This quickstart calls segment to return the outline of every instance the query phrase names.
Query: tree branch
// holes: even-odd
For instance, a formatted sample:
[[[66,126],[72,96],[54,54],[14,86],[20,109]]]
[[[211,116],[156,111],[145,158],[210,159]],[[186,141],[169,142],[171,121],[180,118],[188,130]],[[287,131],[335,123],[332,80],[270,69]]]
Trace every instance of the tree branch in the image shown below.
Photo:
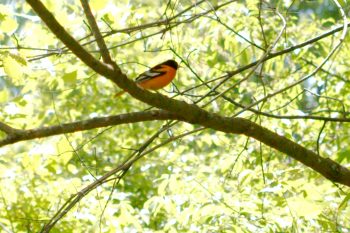
[[[156,120],[182,120],[182,117],[163,110],[152,110],[154,111],[141,112],[137,112],[113,116],[93,118],[92,119],[63,124],[53,126],[49,127],[42,127],[33,129],[25,130],[20,130],[12,128],[8,126],[7,133],[8,134],[6,138],[0,141],[0,147],[22,141],[30,140],[38,138],[42,138],[57,135],[82,131],[104,127],[125,124],[129,123],[133,123]],[[5,124],[0,123],[0,129],[3,129]]]
[[[322,158],[315,153],[290,140],[248,120],[240,118],[232,118],[224,117],[214,113],[210,113],[202,109],[196,105],[168,98],[158,93],[151,93],[139,88],[123,74],[119,70],[115,70],[106,66],[95,59],[82,48],[64,29],[53,17],[41,2],[37,0],[27,0],[27,1],[56,36],[69,48],[73,47],[72,52],[88,65],[100,74],[111,80],[121,88],[128,91],[131,96],[150,105],[173,113],[182,117],[184,121],[193,124],[197,124],[227,133],[242,134],[252,137],[265,144],[290,156],[323,175],[325,177],[335,182],[350,186],[350,171],[344,167],[329,159]],[[88,58],[82,56],[87,53]]]
[[[246,108],[248,107],[235,101],[231,98],[228,97],[224,95],[223,98],[227,101],[238,107],[245,109],[254,113],[260,115],[272,118],[281,119],[306,119],[317,120],[333,122],[343,122],[347,123],[350,122],[350,118],[342,117],[344,118],[333,117],[329,117],[313,115],[277,115],[265,112],[260,111],[253,108]]]
[[[10,126],[2,122],[0,122],[0,131],[1,131],[7,134],[8,135],[17,135],[21,133],[23,131],[18,129],[13,128]]]
[[[88,21],[97,43],[97,44],[99,48],[104,62],[108,64],[112,64],[113,63],[106,45],[104,40],[99,29],[94,17],[92,13],[89,5],[87,0],[81,0],[81,3],[83,7],[85,15],[86,15]]]

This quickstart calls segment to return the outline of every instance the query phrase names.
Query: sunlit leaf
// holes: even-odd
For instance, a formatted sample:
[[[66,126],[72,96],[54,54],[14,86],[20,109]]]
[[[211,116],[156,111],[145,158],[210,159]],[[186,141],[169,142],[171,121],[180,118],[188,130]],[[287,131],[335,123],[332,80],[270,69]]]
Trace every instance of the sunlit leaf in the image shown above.
[[[350,199],[350,193],[346,195],[343,200],[340,204],[338,208],[340,212],[341,211],[344,210],[348,205],[348,203]]]
[[[7,89],[4,89],[0,91],[0,103],[6,103],[9,99],[9,94]]]
[[[109,2],[109,0],[93,0],[91,1],[90,2],[91,8],[95,10],[96,11],[101,10],[105,8]]]
[[[62,78],[65,83],[70,84],[75,84],[77,79],[77,72],[76,70],[65,74]]]
[[[5,72],[14,84],[19,85],[17,84],[22,84],[26,81],[24,81],[24,76],[26,69],[26,64],[27,66],[26,60],[22,57],[18,55],[9,53],[5,53],[3,56],[3,62],[4,70]]]

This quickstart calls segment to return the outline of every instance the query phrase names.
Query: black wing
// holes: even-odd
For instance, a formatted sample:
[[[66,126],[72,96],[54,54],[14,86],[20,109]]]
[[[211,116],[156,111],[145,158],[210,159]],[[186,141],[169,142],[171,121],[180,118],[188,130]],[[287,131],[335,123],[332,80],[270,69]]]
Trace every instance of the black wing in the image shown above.
[[[148,80],[162,75],[166,73],[166,72],[159,69],[163,68],[162,65],[158,65],[154,67],[153,67],[150,69],[141,74],[137,77],[135,81],[138,82],[140,82]]]

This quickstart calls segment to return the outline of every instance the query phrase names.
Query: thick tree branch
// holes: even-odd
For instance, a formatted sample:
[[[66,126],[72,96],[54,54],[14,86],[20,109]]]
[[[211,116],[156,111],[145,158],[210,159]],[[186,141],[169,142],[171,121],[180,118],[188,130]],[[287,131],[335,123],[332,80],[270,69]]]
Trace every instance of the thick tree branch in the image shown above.
[[[323,158],[311,151],[306,149],[290,140],[271,131],[257,124],[242,118],[231,118],[212,115],[210,120],[206,123],[200,124],[210,128],[227,133],[242,134],[254,138],[282,152],[287,154],[318,172],[330,180],[350,186],[350,171],[331,160]],[[160,110],[156,110],[145,112],[138,112],[107,117],[95,118],[88,120],[59,125],[50,127],[44,127],[36,129],[24,130],[22,134],[18,135],[14,135],[0,142],[0,146],[13,143],[20,141],[51,136],[65,133],[69,133],[109,126],[153,120],[177,120],[188,121],[179,115]]]
[[[163,110],[155,110],[151,111],[143,112],[138,112],[113,116],[92,118],[92,119],[57,125],[49,127],[42,127],[34,129],[24,130],[19,130],[8,126],[10,130],[6,129],[8,134],[6,138],[0,141],[0,147],[22,141],[30,140],[38,138],[43,138],[51,136],[82,131],[98,128],[123,124],[140,122],[156,120],[182,120],[182,117]],[[0,123],[0,128],[2,129],[3,123]]]
[[[116,83],[119,87],[127,91],[135,98],[153,106],[180,115],[186,122],[200,125],[227,133],[242,134],[252,137],[292,157],[313,169],[332,181],[340,183],[345,185],[350,186],[350,171],[340,165],[329,159],[322,158],[315,153],[282,136],[278,135],[271,131],[246,119],[222,117],[217,114],[207,112],[195,105],[185,103],[185,102],[167,98],[161,94],[153,93],[140,89],[119,70],[114,70],[106,66],[95,59],[82,48],[64,29],[54,18],[41,2],[37,0],[27,0],[27,1],[55,35],[83,61],[97,72]],[[87,54],[88,58],[82,56]]]

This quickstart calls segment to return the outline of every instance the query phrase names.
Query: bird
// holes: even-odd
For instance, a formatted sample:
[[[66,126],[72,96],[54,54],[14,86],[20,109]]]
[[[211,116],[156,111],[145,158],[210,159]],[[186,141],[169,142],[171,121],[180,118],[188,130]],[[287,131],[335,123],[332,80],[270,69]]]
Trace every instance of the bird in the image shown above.
[[[174,60],[170,59],[153,67],[146,71],[140,74],[135,80],[136,84],[141,88],[143,89],[156,91],[166,86],[175,78],[177,70],[179,66],[177,62]],[[116,93],[114,97],[117,97],[126,92],[124,90],[117,93]]]

